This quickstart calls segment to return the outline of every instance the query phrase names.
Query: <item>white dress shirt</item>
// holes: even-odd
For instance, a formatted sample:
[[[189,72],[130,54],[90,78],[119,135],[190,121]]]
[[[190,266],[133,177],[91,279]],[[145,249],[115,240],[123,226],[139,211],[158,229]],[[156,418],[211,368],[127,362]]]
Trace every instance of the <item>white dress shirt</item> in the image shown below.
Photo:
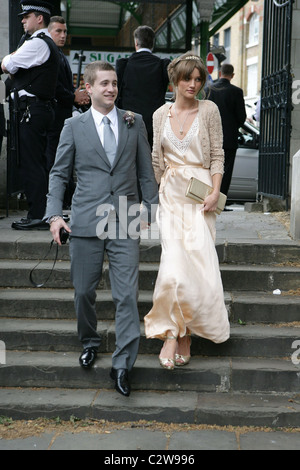
[[[138,48],[140,49],[136,50],[136,52],[147,52],[152,53],[152,50],[148,48]]]
[[[97,131],[99,137],[102,145],[104,148],[104,125],[103,121],[104,115],[98,111],[92,106],[90,107]],[[111,123],[110,126],[114,133],[116,141],[116,145],[118,145],[118,119],[116,107],[114,107],[106,116],[110,119]],[[115,209],[112,204],[109,211],[105,206],[105,210],[107,213],[107,218],[106,220],[110,222],[109,227],[110,229],[110,223],[114,224],[116,215],[115,214]]]
[[[104,115],[98,111],[92,106],[91,105],[91,110],[98,134],[103,147],[104,147],[104,141],[103,132],[104,126],[103,119]],[[118,144],[118,119],[116,107],[114,105],[114,108],[106,116],[110,119],[111,123],[111,129],[113,130],[115,137],[117,146]]]
[[[50,54],[50,50],[48,44],[42,39],[38,38],[35,40],[28,40],[23,43],[21,47],[17,49],[15,53],[5,56],[3,60],[3,64],[7,70],[11,74],[15,74],[20,68],[25,69],[29,69],[41,65],[46,62],[49,58]],[[47,29],[40,29],[33,33],[31,37],[34,37],[43,32],[48,36],[51,37],[51,36]],[[19,90],[19,96],[20,96],[25,94],[29,96],[35,96],[23,90]]]

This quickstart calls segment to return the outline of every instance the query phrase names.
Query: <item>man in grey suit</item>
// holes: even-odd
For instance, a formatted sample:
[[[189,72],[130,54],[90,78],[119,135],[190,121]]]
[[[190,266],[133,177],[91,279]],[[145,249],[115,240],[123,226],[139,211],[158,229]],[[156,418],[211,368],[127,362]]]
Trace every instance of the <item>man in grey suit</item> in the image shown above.
[[[82,367],[90,367],[95,361],[101,340],[97,330],[97,323],[95,307],[97,287],[101,277],[104,254],[105,250],[109,260],[109,272],[113,299],[116,307],[115,323],[116,337],[116,348],[112,357],[111,377],[115,380],[115,389],[127,397],[130,392],[129,373],[135,362],[138,351],[140,335],[140,326],[137,304],[139,261],[139,226],[149,224],[154,217],[158,201],[158,192],[151,161],[151,153],[144,122],[139,114],[132,115],[115,107],[118,90],[117,85],[117,76],[112,65],[105,62],[97,61],[88,65],[84,73],[85,85],[91,99],[92,106],[87,112],[66,121],[62,131],[54,165],[50,174],[45,218],[49,221],[53,239],[60,245],[60,229],[64,227],[70,234],[71,277],[75,290],[75,306],[77,317],[79,338],[83,346],[83,351],[79,360]],[[77,182],[72,204],[70,229],[62,218],[62,207],[65,189],[70,177],[74,165]],[[142,211],[139,204],[138,181],[141,188],[143,199]]]

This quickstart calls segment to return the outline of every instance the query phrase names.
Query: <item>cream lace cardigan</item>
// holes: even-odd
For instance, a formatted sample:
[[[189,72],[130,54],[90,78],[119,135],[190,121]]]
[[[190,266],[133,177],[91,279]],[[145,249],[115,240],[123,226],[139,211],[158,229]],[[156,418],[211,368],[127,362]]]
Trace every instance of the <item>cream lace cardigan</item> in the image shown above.
[[[199,109],[198,113],[199,125],[199,129],[198,133],[202,149],[204,164],[205,168],[210,169],[211,175],[218,173],[223,174],[224,168],[223,133],[221,119],[218,108],[212,101],[207,100],[199,101]],[[153,113],[153,129],[154,135],[153,140],[152,163],[157,183],[160,183],[161,178],[165,170],[165,166],[163,152],[163,148],[161,144],[164,128],[168,113],[172,103],[167,103]]]

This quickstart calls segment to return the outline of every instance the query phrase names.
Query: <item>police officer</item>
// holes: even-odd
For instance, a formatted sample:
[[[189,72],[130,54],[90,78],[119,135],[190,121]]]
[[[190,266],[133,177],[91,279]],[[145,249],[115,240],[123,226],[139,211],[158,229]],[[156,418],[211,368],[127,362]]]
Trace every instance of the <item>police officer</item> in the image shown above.
[[[39,0],[21,0],[22,11],[21,16],[24,29],[30,36],[15,52],[4,57],[1,65],[3,72],[11,74],[13,99],[18,101],[19,118],[18,120],[20,181],[28,203],[28,213],[27,217],[13,223],[11,227],[17,230],[48,229],[49,225],[42,220],[45,212],[48,184],[45,151],[46,146],[47,132],[54,119],[54,110],[53,106],[59,66],[59,59],[58,50],[48,31],[48,26],[52,10],[52,4]]]

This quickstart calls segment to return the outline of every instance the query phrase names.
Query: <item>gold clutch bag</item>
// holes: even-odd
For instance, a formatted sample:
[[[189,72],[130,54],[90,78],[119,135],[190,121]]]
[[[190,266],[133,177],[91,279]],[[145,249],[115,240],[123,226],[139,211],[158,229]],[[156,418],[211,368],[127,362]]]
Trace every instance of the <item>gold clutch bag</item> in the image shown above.
[[[212,187],[193,177],[192,177],[189,182],[186,192],[186,196],[197,201],[198,202],[203,203],[206,197],[213,191]],[[217,209],[214,211],[219,215],[224,209],[226,203],[227,197],[225,194],[221,193],[218,202]]]

